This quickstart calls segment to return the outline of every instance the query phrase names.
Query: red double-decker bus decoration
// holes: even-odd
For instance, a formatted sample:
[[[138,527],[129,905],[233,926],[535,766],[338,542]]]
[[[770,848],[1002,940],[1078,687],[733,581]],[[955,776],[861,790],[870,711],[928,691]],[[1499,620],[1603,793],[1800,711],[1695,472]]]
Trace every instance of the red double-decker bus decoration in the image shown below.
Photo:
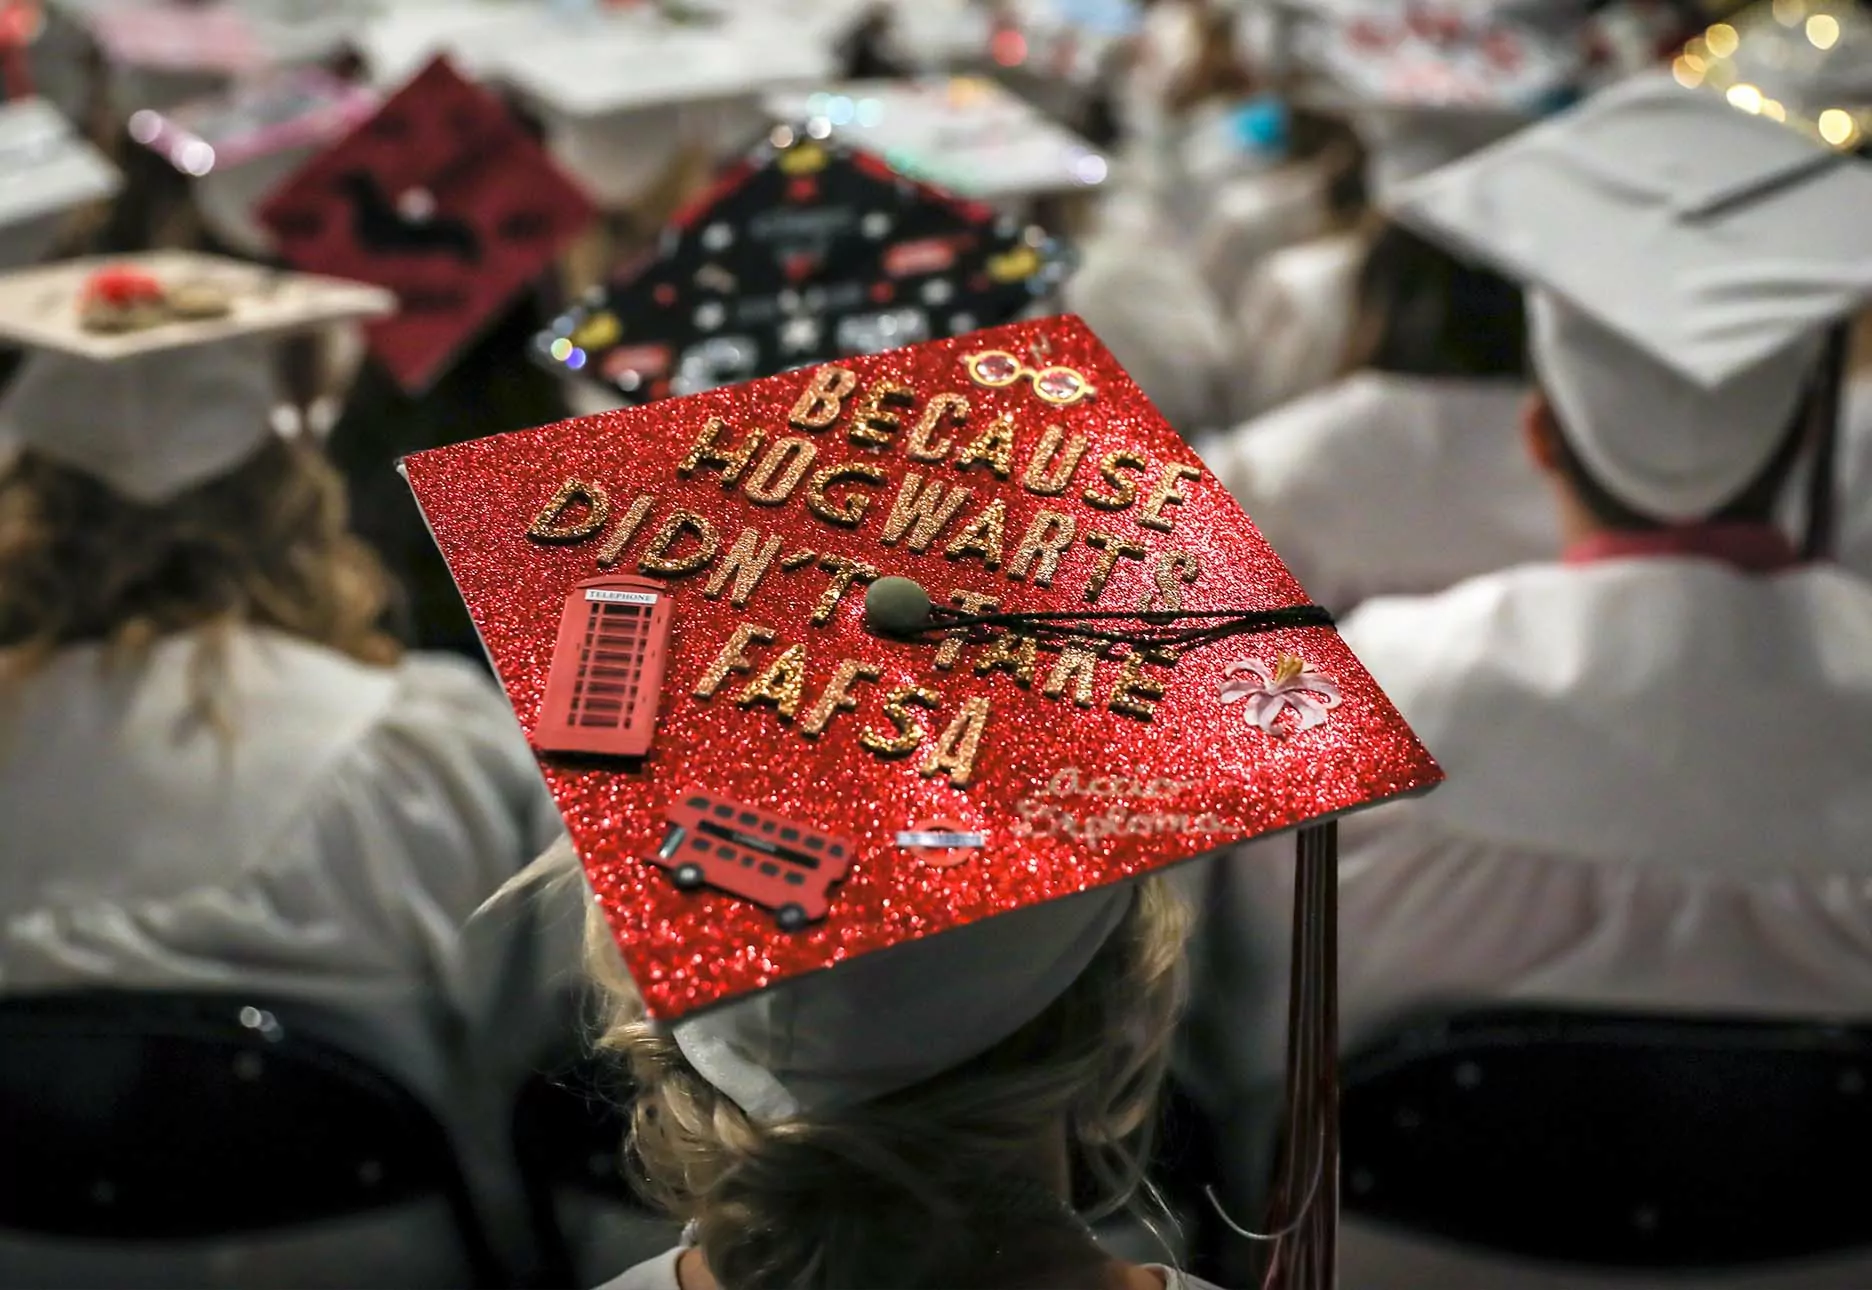
[[[643,578],[619,575],[596,578],[576,585],[568,595],[562,615],[534,743],[542,751],[606,756],[643,757],[652,745],[669,649],[672,599],[663,584]]]
[[[853,851],[852,842],[702,789],[692,788],[669,808],[667,834],[654,859],[683,891],[708,886],[733,894],[774,912],[781,929],[794,932],[826,916],[830,906],[830,888],[846,876]]]

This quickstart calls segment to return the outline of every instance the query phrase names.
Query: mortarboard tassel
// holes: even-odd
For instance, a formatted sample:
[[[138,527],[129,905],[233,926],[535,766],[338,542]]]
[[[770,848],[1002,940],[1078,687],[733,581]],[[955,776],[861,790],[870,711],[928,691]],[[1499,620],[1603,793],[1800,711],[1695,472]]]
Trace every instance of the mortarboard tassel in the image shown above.
[[[868,625],[882,634],[905,638],[934,633],[999,627],[1040,639],[1074,638],[1145,648],[1194,648],[1238,635],[1297,627],[1334,625],[1330,611],[1312,603],[1265,610],[1233,609],[1202,611],[1017,611],[971,614],[932,604],[927,592],[912,579],[886,576],[867,588],[865,607]],[[1142,626],[1104,628],[1096,624],[1142,623]]]
[[[1808,561],[1824,560],[1832,554],[1836,524],[1836,464],[1850,342],[1850,328],[1836,327],[1831,331],[1807,406],[1809,440],[1812,445],[1806,513],[1806,529],[1801,548],[1801,556]]]
[[[1297,835],[1297,869],[1290,985],[1285,1119],[1269,1230],[1275,1233],[1262,1290],[1328,1290],[1335,1285],[1339,1187],[1337,1019],[1337,821],[1330,820],[1302,828]]]

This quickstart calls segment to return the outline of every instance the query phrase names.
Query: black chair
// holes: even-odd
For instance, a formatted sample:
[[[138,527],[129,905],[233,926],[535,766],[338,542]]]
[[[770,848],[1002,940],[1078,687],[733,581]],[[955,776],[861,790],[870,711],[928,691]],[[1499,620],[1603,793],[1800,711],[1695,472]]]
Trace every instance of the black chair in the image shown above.
[[[124,1275],[126,1284],[147,1284],[164,1253],[195,1243],[235,1244],[341,1230],[346,1221],[398,1213],[400,1207],[439,1203],[461,1251],[454,1264],[479,1287],[506,1281],[482,1234],[455,1152],[437,1116],[398,1081],[353,1053],[320,1039],[317,1011],[239,996],[87,992],[0,1000],[0,1243],[20,1238],[41,1251],[73,1251],[72,1276],[96,1286],[100,1276]],[[151,1259],[150,1268],[107,1274],[76,1256],[103,1248]],[[352,1285],[398,1271],[353,1265]],[[34,1277],[62,1276],[55,1265],[35,1264]],[[336,1258],[362,1260],[356,1249]]]
[[[1872,1213],[1859,1182],[1872,1148],[1872,1029],[1796,1023],[1539,1010],[1496,1010],[1458,1014],[1406,1026],[1346,1061],[1342,1107],[1345,1210],[1348,1214],[1398,1230],[1525,1259],[1606,1269],[1684,1272],[1747,1268],[1872,1248]]]
[[[540,1284],[558,1287],[605,1279],[675,1243],[680,1226],[649,1209],[636,1195],[624,1173],[623,1145],[628,1126],[624,1109],[631,1097],[626,1077],[604,1059],[580,1053],[547,1062],[523,1085],[516,1101],[513,1122],[514,1145],[541,1260]]]

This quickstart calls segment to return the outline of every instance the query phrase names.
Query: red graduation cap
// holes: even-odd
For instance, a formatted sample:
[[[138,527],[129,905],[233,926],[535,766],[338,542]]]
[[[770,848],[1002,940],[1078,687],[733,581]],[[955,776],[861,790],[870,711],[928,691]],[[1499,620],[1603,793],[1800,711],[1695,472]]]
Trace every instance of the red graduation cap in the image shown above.
[[[669,1020],[850,959],[1105,884],[1120,883],[1247,838],[1299,829],[1305,909],[1296,966],[1310,994],[1293,1073],[1300,1152],[1331,1128],[1332,821],[1338,814],[1434,786],[1442,772],[1256,529],[1079,319],[1057,317],[791,372],[735,387],[415,454],[403,467],[539,759],[593,887],[652,1015]],[[642,755],[593,755],[581,729],[653,721]],[[1309,1229],[1315,1276],[1330,1246],[1331,1206],[1314,1206]],[[1305,1154],[1287,1203],[1300,1205],[1315,1157]]]
[[[434,381],[454,354],[498,311],[551,263],[553,257],[595,217],[590,202],[494,95],[466,80],[440,57],[385,102],[378,112],[303,168],[266,202],[259,215],[277,239],[282,256],[297,268],[379,284],[398,293],[401,313],[372,329],[372,350],[405,389],[418,392]]]
[[[417,453],[403,467],[523,724],[653,1013],[668,1019],[837,961],[1431,786],[1441,773],[1250,522],[1077,318],[1012,325],[647,406]],[[825,915],[788,930],[773,903],[737,890],[738,879],[676,882],[663,854],[672,818],[697,785],[717,804],[745,805],[855,846]],[[878,631],[873,617],[907,577],[928,591],[936,617],[912,640]],[[899,838],[934,821],[980,836],[971,860],[938,864]],[[580,729],[643,720],[654,729],[635,757],[580,746]],[[1212,624],[1271,613],[1271,626],[1229,635]],[[944,612],[1013,617],[954,626]],[[1190,622],[1201,638],[1171,641]]]

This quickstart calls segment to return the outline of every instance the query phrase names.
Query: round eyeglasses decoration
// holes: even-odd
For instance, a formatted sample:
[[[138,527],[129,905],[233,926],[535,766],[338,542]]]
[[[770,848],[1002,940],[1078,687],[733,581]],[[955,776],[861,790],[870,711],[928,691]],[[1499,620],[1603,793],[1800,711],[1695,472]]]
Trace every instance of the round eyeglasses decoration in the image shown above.
[[[1096,397],[1096,390],[1088,378],[1075,369],[1057,364],[1033,368],[1008,351],[989,350],[966,355],[963,361],[969,378],[978,385],[990,388],[1006,388],[1024,379],[1029,381],[1036,396],[1048,404],[1063,407]]]

